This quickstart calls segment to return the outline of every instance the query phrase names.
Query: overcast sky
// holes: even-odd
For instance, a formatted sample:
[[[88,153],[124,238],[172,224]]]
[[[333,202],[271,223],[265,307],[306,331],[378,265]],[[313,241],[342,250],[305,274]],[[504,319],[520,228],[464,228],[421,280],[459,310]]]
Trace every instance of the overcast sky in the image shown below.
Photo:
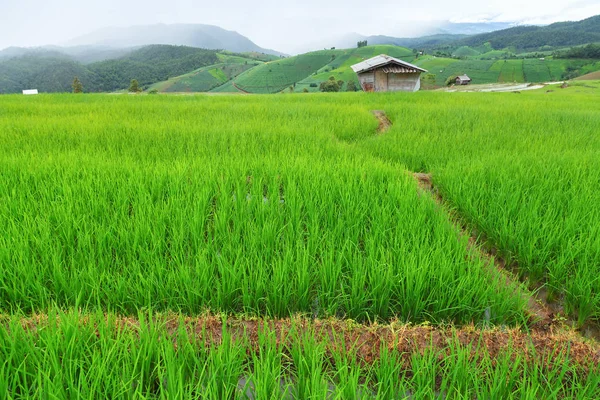
[[[158,23],[198,23],[218,25],[226,29],[238,31],[263,47],[291,52],[301,44],[318,42],[320,38],[354,32],[367,35],[380,34],[402,37],[417,36],[428,28],[432,21],[449,20],[456,22],[469,22],[485,20],[500,21],[512,21],[541,24],[567,20],[579,20],[600,13],[600,0],[462,0],[458,2],[443,0],[414,1],[398,0],[372,0],[368,1],[348,0],[308,0],[296,1],[274,0],[231,0],[225,1],[181,0],[0,0],[0,49],[11,46],[36,46],[48,44],[59,44],[80,35],[105,27],[139,25]]]

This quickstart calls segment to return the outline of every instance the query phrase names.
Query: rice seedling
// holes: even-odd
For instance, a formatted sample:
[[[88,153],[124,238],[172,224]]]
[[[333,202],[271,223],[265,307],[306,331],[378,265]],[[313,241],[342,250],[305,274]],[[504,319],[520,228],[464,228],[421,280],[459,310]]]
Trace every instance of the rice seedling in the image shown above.
[[[519,284],[490,273],[489,260],[474,253],[434,199],[418,190],[411,172],[430,172],[438,194],[534,288],[544,284],[549,296],[581,325],[599,318],[598,264],[599,260],[598,136],[600,121],[590,100],[595,94],[567,90],[556,97],[544,92],[515,94],[367,94],[252,96],[76,96],[0,97],[0,314],[0,390],[11,398],[45,397],[72,398],[429,398],[539,398],[598,397],[600,380],[593,346],[573,341],[574,351],[563,345],[563,338],[513,330],[530,326],[527,298]],[[434,328],[360,325],[360,335],[350,329],[352,321],[323,326],[322,317],[360,322],[430,323]],[[187,318],[204,312],[219,313],[223,323],[189,326]],[[376,135],[378,124],[370,110],[384,110],[394,125],[384,134]],[[243,319],[244,330],[227,322],[233,315]],[[454,324],[456,331],[437,333],[446,324]],[[471,324],[488,329],[473,336]],[[305,317],[287,325],[286,319],[297,315]],[[556,341],[556,349],[539,348]]]

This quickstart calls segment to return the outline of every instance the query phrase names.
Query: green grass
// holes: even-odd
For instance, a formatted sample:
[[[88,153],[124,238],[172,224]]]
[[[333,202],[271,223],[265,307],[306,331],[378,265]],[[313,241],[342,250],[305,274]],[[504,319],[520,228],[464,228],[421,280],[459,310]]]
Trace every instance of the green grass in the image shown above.
[[[348,148],[346,143],[372,135],[377,124],[368,109],[355,105],[351,97],[325,96],[306,103],[303,97],[218,99],[203,97],[171,97],[39,96],[34,104],[19,97],[5,97],[2,108],[11,116],[0,125],[3,173],[0,180],[1,247],[12,251],[0,253],[0,310],[35,309],[55,304],[113,309],[127,313],[142,307],[195,313],[204,310],[250,313],[256,315],[285,316],[297,312],[344,316],[356,319],[381,319],[477,321],[491,308],[494,321],[517,323],[523,316],[523,302],[508,295],[510,288],[498,292],[480,260],[467,261],[465,241],[457,241],[450,225],[430,201],[422,201],[404,170]],[[36,164],[26,161],[35,156]]]
[[[502,60],[495,63],[501,65],[500,74],[498,80],[501,83],[508,83],[513,82],[520,83],[524,82],[524,71],[523,60]]]
[[[410,62],[414,59],[414,55],[411,50],[403,47],[388,45],[376,45],[353,49],[344,50],[345,54],[338,56],[332,61],[318,71],[317,73],[306,78],[297,83],[296,90],[299,91],[305,88],[311,92],[315,92],[319,90],[318,86],[314,87],[315,83],[317,85],[333,76],[338,80],[345,81],[342,87],[342,91],[347,90],[347,84],[351,81],[355,83],[355,87],[361,89],[356,75],[351,68],[352,65],[359,63],[367,59],[381,54],[385,54],[394,57]]]
[[[276,331],[268,328],[260,329],[253,345],[244,337],[236,337],[230,329],[224,328],[219,332],[219,341],[212,344],[204,329],[194,332],[180,327],[173,330],[160,321],[141,313],[140,320],[117,328],[118,319],[113,315],[94,314],[85,316],[73,313],[51,312],[49,323],[24,327],[19,319],[12,318],[0,325],[0,338],[3,344],[0,348],[0,389],[10,397],[27,398],[199,398],[219,399],[248,397],[266,399],[289,398],[383,399],[398,398],[434,398],[443,394],[448,398],[597,398],[600,394],[600,375],[596,364],[582,365],[573,362],[569,350],[554,354],[537,354],[533,346],[521,347],[509,342],[492,352],[486,348],[483,338],[468,345],[462,344],[458,332],[450,336],[443,349],[432,347],[407,355],[392,345],[373,349],[377,358],[369,363],[361,359],[361,347],[338,336],[324,342],[311,327],[292,326],[285,341],[280,339]],[[336,344],[346,347],[345,352],[336,351]]]
[[[333,50],[324,50],[278,60],[271,61],[250,70],[244,74],[237,77],[234,81],[236,85],[245,91],[253,93],[276,93],[288,88],[321,68],[334,59],[336,55],[341,55],[343,51]]]
[[[523,92],[516,100],[514,94],[477,95],[459,94],[449,103],[432,104],[428,97],[416,98],[412,102],[390,107],[386,110],[400,121],[383,140],[373,141],[377,151],[393,160],[405,163],[412,169],[430,171],[447,199],[493,244],[497,246],[505,256],[518,262],[520,273],[535,282],[546,282],[552,300],[563,301],[568,314],[577,318],[582,325],[585,321],[600,319],[600,292],[598,288],[599,242],[600,199],[595,188],[600,175],[598,130],[600,126],[594,107],[598,97],[597,89],[575,86],[556,94],[543,91]],[[430,119],[432,112],[437,118]]]
[[[375,360],[363,362],[350,344],[335,348],[309,332],[283,344],[267,329],[252,345],[223,331],[220,344],[208,346],[184,329],[174,331],[157,317],[166,312],[180,319],[205,313],[266,320],[296,316],[413,323],[524,329],[530,325],[526,291],[505,281],[469,244],[430,195],[420,192],[409,171],[429,172],[449,208],[505,259],[516,264],[515,273],[533,288],[544,285],[551,301],[557,301],[580,326],[600,321],[600,196],[596,187],[600,179],[600,120],[596,106],[600,93],[598,82],[585,81],[560,89],[512,93],[363,93],[257,96],[38,95],[0,97],[0,344],[0,391],[15,397],[112,397],[241,397],[250,386],[263,398],[282,398],[282,387],[298,398],[349,398],[432,397],[441,393],[450,398],[596,398],[600,394],[598,370],[582,371],[566,352],[539,359],[510,342],[491,355],[478,345],[462,345],[449,339],[447,350],[404,353],[383,345]],[[522,59],[486,63],[480,74],[516,75]],[[384,110],[394,125],[384,134],[376,134],[378,124],[370,110]],[[49,324],[33,330],[23,316],[49,313]],[[135,316],[132,329],[113,329],[117,315]],[[352,61],[349,57],[337,61],[338,70]],[[457,70],[463,60],[445,66]],[[440,59],[420,60],[441,65]]]
[[[301,91],[305,88],[312,92],[318,91],[318,85],[333,75],[339,80],[343,80],[345,83],[342,89],[345,90],[348,81],[354,81],[358,88],[359,84],[355,73],[351,70],[350,66],[380,54],[384,54],[410,61],[414,58],[412,51],[403,47],[384,45],[379,45],[353,49],[335,50],[325,50],[303,54],[293,57],[272,61],[251,70],[241,75],[234,80],[236,85],[242,90],[252,93],[276,93],[287,89],[291,86],[295,86],[295,91]]]
[[[225,84],[233,78],[250,69],[263,63],[260,61],[233,55],[216,53],[221,63],[201,68],[192,72],[179,76],[171,78],[167,81],[159,82],[149,87],[147,91],[156,90],[160,92],[207,92],[217,88]]]
[[[568,68],[575,69],[581,74],[592,72],[600,68],[600,64],[591,60],[568,60],[547,58],[543,61],[537,58],[525,59],[496,59],[477,57],[459,60],[450,58],[423,56],[414,63],[436,75],[436,85],[443,86],[448,77],[465,74],[472,78],[474,84],[539,82],[560,81]]]
[[[472,57],[480,55],[480,52],[468,46],[462,46],[452,52],[452,55],[458,57]]]

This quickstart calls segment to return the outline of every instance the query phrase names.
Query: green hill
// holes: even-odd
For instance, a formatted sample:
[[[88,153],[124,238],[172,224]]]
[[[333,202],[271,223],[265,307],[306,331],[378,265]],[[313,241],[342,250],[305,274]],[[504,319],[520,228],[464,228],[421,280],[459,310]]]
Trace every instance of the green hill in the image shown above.
[[[144,86],[195,70],[202,67],[219,63],[218,52],[214,50],[208,50],[182,46],[154,45],[135,50],[123,57],[84,65],[65,56],[45,53],[25,55],[0,61],[0,93],[19,93],[22,89],[35,88],[43,92],[71,92],[71,84],[75,76],[79,77],[83,84],[85,92],[104,92],[127,88],[132,79],[137,79],[140,85]]]
[[[216,92],[231,91],[254,93],[276,93],[295,86],[294,91],[300,91],[305,88],[310,91],[318,91],[318,85],[332,76],[345,82],[344,90],[349,80],[357,81],[356,76],[349,66],[379,54],[385,54],[411,61],[414,57],[412,51],[406,48],[392,45],[379,45],[359,48],[339,50],[335,49],[312,52],[266,63],[241,74],[229,85],[215,89]]]
[[[452,55],[458,57],[471,57],[479,55],[481,53],[476,50],[468,46],[463,46],[458,48],[452,52]]]
[[[596,42],[600,42],[600,15],[574,22],[562,22],[556,23],[546,26],[520,26],[492,32],[472,36],[457,40],[451,44],[457,47],[464,46],[476,47],[485,43],[490,43],[493,48],[497,50],[512,47],[516,49],[523,50],[539,49],[546,46],[555,48],[557,47],[572,46]]]
[[[228,54],[217,54],[217,59],[222,62],[216,64],[201,68],[185,74],[151,85],[147,90],[156,90],[160,92],[207,92],[222,85],[245,71],[263,63],[262,61]]]
[[[526,59],[508,59],[504,60],[470,59],[461,60],[449,58],[427,56],[417,59],[414,63],[435,75],[435,82],[437,86],[443,86],[448,77],[466,74],[472,79],[474,84],[499,83],[515,82],[519,83],[530,82],[544,82],[561,80],[600,69],[600,62],[594,60],[574,59],[540,59],[536,58]]]
[[[202,67],[219,63],[216,51],[183,46],[157,45],[152,45],[137,50],[125,57],[113,60],[109,60],[91,64],[87,67],[97,75],[100,83],[96,91],[111,91],[128,87],[130,79],[137,79],[141,86],[145,86],[160,81],[166,80],[170,77],[184,74]]]
[[[248,71],[235,78],[233,83],[240,91],[252,93],[277,93],[291,86],[322,68],[337,57],[345,53],[341,50],[326,50],[313,52],[278,60],[271,61]]]
[[[345,50],[345,54],[329,63],[314,74],[297,83],[296,88],[296,92],[305,88],[310,91],[319,91],[318,85],[322,82],[327,80],[330,76],[334,76],[338,80],[345,81],[342,90],[346,90],[348,81],[354,81],[356,87],[359,87],[358,78],[351,68],[351,66],[371,57],[381,54],[386,54],[393,57],[399,58],[405,61],[412,62],[415,56],[412,51],[404,47],[389,45],[377,45]]]
[[[60,92],[71,91],[71,84],[75,76],[77,76],[88,85],[93,87],[98,85],[98,77],[91,71],[83,65],[66,57],[50,55],[25,55],[25,56],[13,58],[0,62],[0,94],[15,93],[19,93],[25,89],[37,89],[43,92]]]

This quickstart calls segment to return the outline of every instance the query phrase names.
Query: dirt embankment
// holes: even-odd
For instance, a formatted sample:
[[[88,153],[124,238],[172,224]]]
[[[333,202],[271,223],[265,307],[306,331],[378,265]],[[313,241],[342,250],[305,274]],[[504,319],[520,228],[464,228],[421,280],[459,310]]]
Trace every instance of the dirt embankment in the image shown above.
[[[242,341],[250,351],[258,351],[260,332],[270,332],[281,347],[290,346],[308,336],[324,346],[329,355],[339,352],[347,355],[351,348],[362,363],[370,364],[378,360],[383,347],[400,355],[406,368],[410,368],[411,356],[426,351],[434,351],[440,360],[456,351],[457,346],[471,350],[475,362],[485,355],[494,359],[505,354],[523,357],[525,361],[538,363],[568,354],[570,361],[581,366],[584,371],[600,362],[600,348],[597,343],[583,340],[573,332],[557,331],[552,330],[524,332],[519,329],[498,328],[485,330],[471,325],[459,328],[410,325],[397,322],[386,324],[359,324],[355,322],[336,319],[321,320],[302,317],[264,320],[260,319],[227,318],[211,315],[195,317],[183,317],[176,314],[154,315],[152,326],[161,327],[160,334],[170,338],[176,347],[179,335],[182,329],[191,337],[210,346],[222,343],[224,329],[236,341]],[[138,319],[126,317],[107,317],[103,320],[91,319],[82,314],[77,321],[84,326],[98,328],[100,324],[109,324],[109,328],[119,331],[128,330],[134,333],[148,326],[147,322],[143,326]],[[39,314],[21,319],[21,326],[28,332],[35,335],[37,331],[51,325],[61,328],[60,320],[51,323],[47,314]]]
[[[433,183],[431,174],[421,173],[414,173],[413,175],[421,191],[429,193],[435,201],[447,214],[449,219],[456,228],[459,235],[468,238],[469,248],[472,253],[487,261],[490,267],[490,273],[494,274],[499,280],[508,286],[515,287],[516,293],[528,302],[528,309],[531,319],[531,328],[536,331],[546,331],[552,329],[563,329],[577,326],[576,321],[565,318],[563,306],[558,302],[548,302],[547,293],[542,282],[535,284],[531,293],[520,289],[519,282],[516,276],[511,273],[520,268],[515,261],[504,259],[497,248],[486,246],[487,241],[480,233],[474,234],[467,223],[455,212],[450,209]],[[600,342],[600,327],[594,324],[588,323],[579,330],[581,334]]]

